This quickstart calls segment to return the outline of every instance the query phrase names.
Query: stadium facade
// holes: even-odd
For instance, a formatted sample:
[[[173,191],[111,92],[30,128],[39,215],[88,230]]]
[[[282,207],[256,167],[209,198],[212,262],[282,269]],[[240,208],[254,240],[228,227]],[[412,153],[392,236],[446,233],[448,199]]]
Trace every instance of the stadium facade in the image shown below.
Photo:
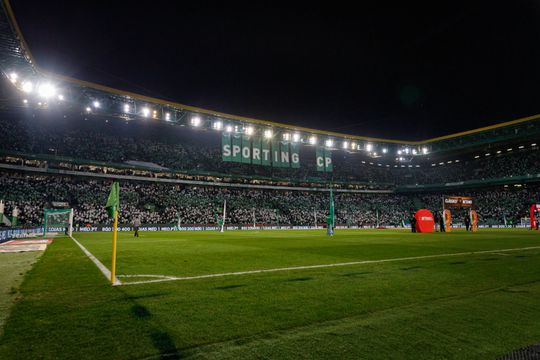
[[[526,216],[528,205],[537,201],[540,124],[540,114],[437,138],[412,141],[375,138],[331,132],[227,114],[184,105],[50,73],[39,68],[19,29],[9,2],[4,0],[0,9],[0,67],[4,97],[1,106],[0,163],[2,187],[0,198],[6,200],[8,214],[16,205],[23,209],[21,218],[30,224],[40,220],[36,210],[54,201],[69,201],[87,216],[78,218],[80,223],[98,223],[105,220],[101,215],[91,214],[99,204],[81,192],[101,191],[112,180],[121,180],[128,190],[128,203],[133,213],[143,213],[146,223],[172,223],[184,207],[204,207],[197,216],[183,215],[185,223],[212,223],[219,202],[230,196],[237,196],[237,224],[278,223],[293,225],[312,225],[324,219],[325,195],[331,185],[337,192],[337,204],[350,204],[337,210],[340,224],[400,226],[409,212],[420,207],[436,207],[442,193],[474,194],[484,208],[483,223],[501,224],[509,219],[514,223]],[[302,209],[301,216],[283,207],[288,199]],[[129,223],[132,219],[126,216],[122,221]],[[58,184],[67,184],[68,191]]]

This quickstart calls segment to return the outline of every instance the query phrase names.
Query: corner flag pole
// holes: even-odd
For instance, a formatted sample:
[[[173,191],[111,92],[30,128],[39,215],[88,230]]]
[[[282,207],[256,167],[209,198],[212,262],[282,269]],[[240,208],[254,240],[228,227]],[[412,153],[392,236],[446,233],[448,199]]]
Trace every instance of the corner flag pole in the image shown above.
[[[115,211],[114,218],[113,233],[112,252],[111,273],[111,282],[114,286],[115,283],[116,273],[116,264],[117,242],[117,238],[118,216],[118,211]]]

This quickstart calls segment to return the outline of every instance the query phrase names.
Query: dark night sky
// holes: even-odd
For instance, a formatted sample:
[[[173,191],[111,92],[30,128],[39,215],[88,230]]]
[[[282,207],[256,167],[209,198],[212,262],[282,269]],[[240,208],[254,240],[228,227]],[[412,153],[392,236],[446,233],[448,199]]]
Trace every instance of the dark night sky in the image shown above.
[[[317,5],[294,6],[262,1],[242,6],[224,2],[218,5],[204,1],[154,1],[150,2],[120,1],[41,1],[15,0],[12,5],[24,35],[40,65],[51,71],[128,90],[228,113],[354,134],[404,139],[420,139],[483,126],[540,112],[540,1],[477,2],[473,1],[433,2],[432,6],[403,4],[399,7],[383,6],[382,2],[356,9],[336,2]]]

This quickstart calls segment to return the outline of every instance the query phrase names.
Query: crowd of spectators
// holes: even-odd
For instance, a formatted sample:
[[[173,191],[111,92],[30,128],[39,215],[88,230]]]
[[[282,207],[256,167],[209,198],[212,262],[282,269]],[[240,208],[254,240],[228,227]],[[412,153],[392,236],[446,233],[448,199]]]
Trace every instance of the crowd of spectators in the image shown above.
[[[218,131],[207,131],[161,123],[152,120],[128,121],[116,119],[88,118],[79,115],[67,117],[36,117],[13,116],[0,118],[0,150],[21,152],[33,155],[43,155],[74,158],[90,161],[99,161],[114,164],[124,164],[135,161],[150,163],[175,171],[194,173],[213,173],[313,182],[331,179],[335,181],[370,184],[375,188],[386,188],[404,185],[431,184],[532,175],[539,173],[536,165],[540,160],[540,151],[535,147],[529,147],[527,151],[515,149],[511,152],[496,153],[476,159],[470,154],[458,163],[444,161],[441,167],[439,160],[431,160],[427,158],[409,163],[396,163],[392,156],[374,159],[367,157],[365,153],[351,153],[341,150],[333,151],[334,170],[330,175],[316,171],[314,148],[306,145],[300,147],[301,168],[297,169],[262,166],[226,162],[222,161],[220,150],[221,137]]]
[[[280,225],[303,225],[324,224],[329,209],[329,197],[327,192],[266,189],[229,188],[214,186],[195,186],[171,183],[121,181],[121,199],[120,224],[131,224],[136,216],[145,224],[208,224],[215,224],[222,211],[224,201],[227,200],[227,223],[241,225],[263,224]],[[104,209],[111,184],[109,180],[97,180],[79,177],[43,175],[10,172],[0,175],[0,199],[6,203],[6,213],[9,217],[14,206],[19,207],[19,224],[41,224],[43,220],[43,209],[50,208],[53,202],[66,202],[74,209],[75,223],[83,226],[89,224],[107,224],[111,222]],[[426,208],[436,211],[440,210],[442,193],[427,193],[417,194],[336,192],[334,196],[336,212],[336,223],[340,225],[357,226],[399,226],[408,221],[412,212],[420,208]],[[527,217],[530,204],[540,199],[540,187],[529,186],[520,188],[490,188],[471,192],[467,190],[454,195],[474,196],[480,220],[484,224],[502,224],[507,221],[517,223],[520,218]]]

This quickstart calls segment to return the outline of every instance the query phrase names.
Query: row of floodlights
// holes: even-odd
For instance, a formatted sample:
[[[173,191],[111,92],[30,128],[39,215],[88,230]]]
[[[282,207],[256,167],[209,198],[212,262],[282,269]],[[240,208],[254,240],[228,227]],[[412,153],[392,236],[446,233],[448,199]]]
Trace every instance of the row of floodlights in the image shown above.
[[[513,148],[508,148],[507,147],[506,152],[510,152],[514,150]],[[502,153],[504,151],[500,150],[499,150],[495,152],[497,155]],[[493,154],[489,153],[485,153],[484,156],[487,157],[491,156]],[[519,147],[518,145],[518,149],[524,149],[525,147],[524,145],[520,145]],[[529,146],[534,147],[538,146],[537,145],[536,143],[533,143]],[[480,155],[475,155],[474,158],[477,159],[481,157]]]
[[[65,96],[59,93],[57,88],[52,83],[46,82],[36,85],[31,81],[27,80],[20,83],[21,90],[28,94],[33,93],[35,90],[39,96],[45,100],[57,97],[58,100],[63,101]],[[223,130],[230,133],[234,132],[238,132],[238,126],[228,125],[224,126],[222,121],[213,121],[212,128],[216,130]],[[428,149],[424,146],[421,150],[406,148],[397,151],[397,155],[408,154],[416,155],[421,154],[427,155]],[[144,117],[158,118],[158,111],[147,107],[142,107],[140,114]],[[346,150],[362,150],[361,145],[355,142],[343,141],[340,146]],[[292,134],[287,132],[282,134],[283,140],[297,142],[301,141],[301,136],[298,132]],[[101,107],[101,103],[97,100],[93,100],[90,106],[86,106],[85,111],[89,113]],[[191,125],[195,127],[201,126],[203,122],[199,116],[195,116],[190,119]],[[376,157],[380,154],[374,151],[374,145],[368,142],[365,146],[365,150]],[[19,81],[17,73],[11,72],[8,77],[13,84],[18,84]],[[132,113],[132,106],[126,102],[122,107],[123,112],[127,114]],[[245,135],[253,135],[255,131],[252,126],[247,126],[243,128]],[[311,135],[308,139],[308,144],[315,145],[319,142],[315,135]],[[272,129],[266,129],[263,133],[264,137],[268,139],[274,136]],[[335,144],[333,139],[326,139],[324,143],[326,147],[333,148]],[[171,121],[171,112],[165,112],[163,117],[167,121]],[[383,155],[388,152],[388,148],[381,148]],[[25,99],[23,101],[26,105],[29,101]]]
[[[56,97],[58,100],[63,101],[64,99],[64,95],[59,93],[55,85],[49,82],[43,82],[35,85],[32,81],[27,80],[19,83],[19,78],[17,73],[13,72],[8,75],[8,77],[12,84],[19,85],[23,92],[28,94],[35,93],[41,98],[46,100],[51,99]],[[24,102],[27,103],[27,101]]]

